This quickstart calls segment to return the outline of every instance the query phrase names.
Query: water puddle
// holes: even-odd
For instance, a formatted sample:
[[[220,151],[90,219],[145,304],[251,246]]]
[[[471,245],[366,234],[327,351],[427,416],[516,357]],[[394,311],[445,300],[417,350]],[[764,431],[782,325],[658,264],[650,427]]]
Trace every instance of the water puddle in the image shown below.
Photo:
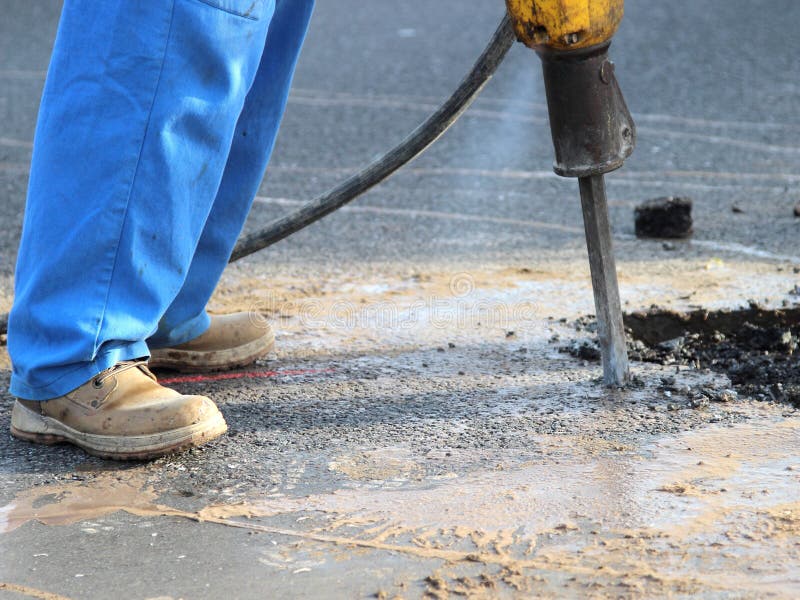
[[[89,481],[50,485],[33,488],[20,493],[12,502],[0,509],[0,533],[10,532],[30,521],[36,521],[45,525],[64,526],[100,518],[118,511],[122,511],[141,516],[165,516],[179,511],[156,504],[157,494],[153,488],[146,484],[147,479],[143,471],[135,470],[122,475],[104,471]]]

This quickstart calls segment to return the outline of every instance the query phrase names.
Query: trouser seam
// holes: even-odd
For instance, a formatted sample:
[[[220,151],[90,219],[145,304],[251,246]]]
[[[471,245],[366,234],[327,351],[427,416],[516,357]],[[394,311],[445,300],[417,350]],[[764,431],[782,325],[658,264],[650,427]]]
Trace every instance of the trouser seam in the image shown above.
[[[166,36],[162,58],[142,137],[137,158],[128,192],[116,241],[113,264],[108,280],[105,297],[93,345],[93,359],[95,358],[99,349],[99,342],[105,320],[112,285],[119,257],[119,249],[124,232],[131,200],[142,159],[142,155],[152,117],[153,111],[161,84],[173,27],[175,12],[175,7],[177,0],[173,0],[171,8],[169,25]]]

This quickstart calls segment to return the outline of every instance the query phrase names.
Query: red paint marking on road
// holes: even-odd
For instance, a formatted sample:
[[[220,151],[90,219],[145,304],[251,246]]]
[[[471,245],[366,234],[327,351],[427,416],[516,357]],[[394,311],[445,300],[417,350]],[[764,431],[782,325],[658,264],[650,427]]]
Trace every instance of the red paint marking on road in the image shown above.
[[[221,373],[206,375],[182,376],[160,379],[157,381],[161,384],[205,382],[238,379],[249,379],[270,378],[288,376],[325,374],[334,372],[334,369],[295,369],[297,370],[267,371],[255,371],[228,373]]]

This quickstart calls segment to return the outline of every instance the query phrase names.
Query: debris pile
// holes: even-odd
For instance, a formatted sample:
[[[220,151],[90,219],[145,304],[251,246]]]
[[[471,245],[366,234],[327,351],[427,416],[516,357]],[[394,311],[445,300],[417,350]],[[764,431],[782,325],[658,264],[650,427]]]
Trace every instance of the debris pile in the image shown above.
[[[668,381],[664,382],[665,389],[680,393],[699,406],[709,402],[727,402],[735,400],[739,394],[759,399],[787,402],[800,407],[800,307],[769,311],[752,304],[748,309],[732,311],[695,311],[683,314],[654,308],[649,311],[627,315],[625,320],[628,333],[628,352],[632,360],[652,363],[706,368],[727,374],[736,390],[723,389],[671,390]],[[582,360],[600,360],[599,350],[593,339],[574,341],[560,349]],[[592,320],[584,318],[575,322],[576,330],[592,332]]]

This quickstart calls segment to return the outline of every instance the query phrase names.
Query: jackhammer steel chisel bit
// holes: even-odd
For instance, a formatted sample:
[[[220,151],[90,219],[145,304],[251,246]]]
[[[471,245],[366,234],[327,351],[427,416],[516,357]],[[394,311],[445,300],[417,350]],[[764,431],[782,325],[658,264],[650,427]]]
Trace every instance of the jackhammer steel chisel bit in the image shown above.
[[[608,48],[623,16],[625,0],[505,0],[518,40],[537,51],[542,63],[551,130],[555,151],[554,171],[560,176],[578,178],[597,317],[605,383],[609,386],[623,386],[630,377],[603,175],[619,168],[633,151],[636,136],[635,127],[616,79],[613,63],[608,59]]]

